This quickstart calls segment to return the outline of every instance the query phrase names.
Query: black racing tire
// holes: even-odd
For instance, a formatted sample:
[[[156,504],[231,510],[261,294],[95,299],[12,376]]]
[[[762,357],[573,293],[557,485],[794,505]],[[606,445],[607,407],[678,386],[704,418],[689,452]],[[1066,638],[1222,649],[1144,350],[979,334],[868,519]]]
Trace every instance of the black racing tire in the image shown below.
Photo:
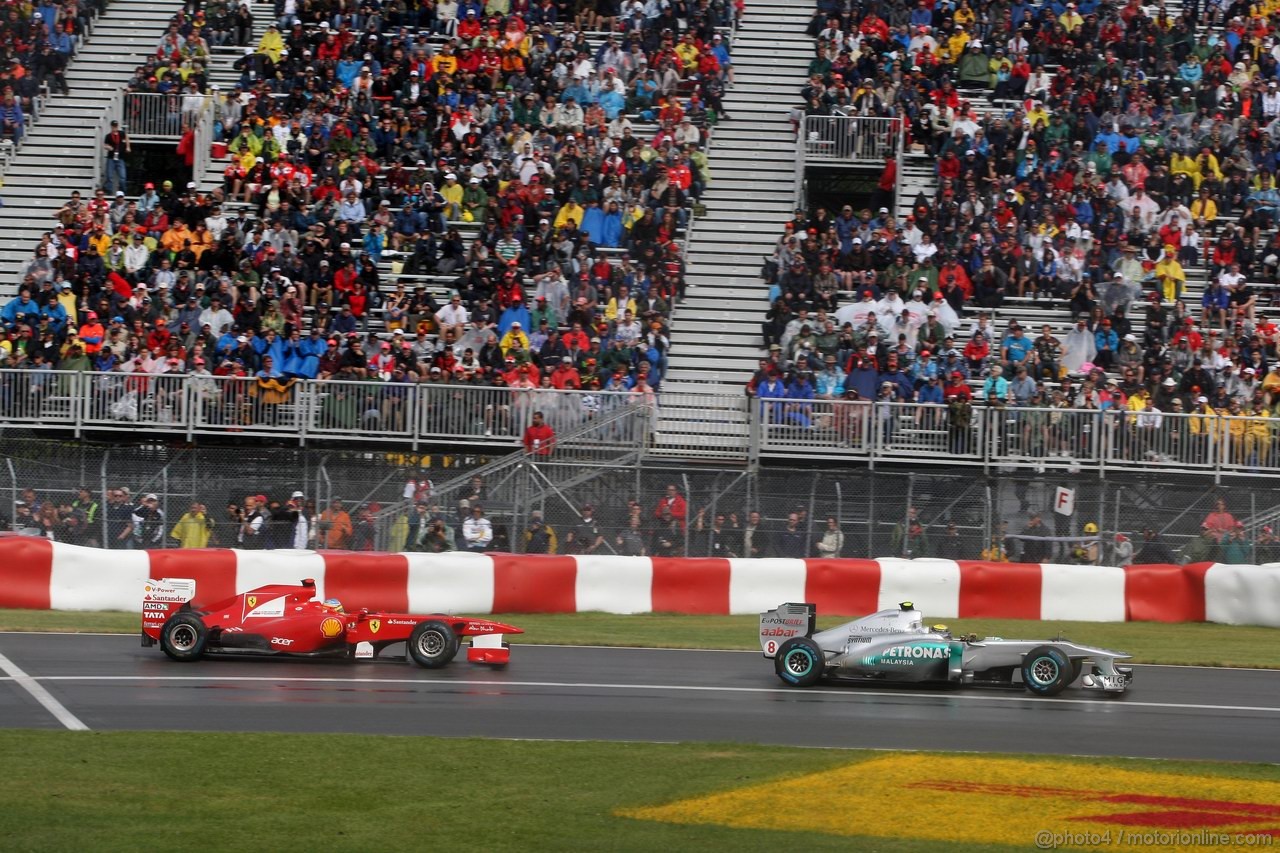
[[[414,628],[407,642],[408,656],[415,663],[424,668],[432,669],[444,667],[454,659],[460,647],[459,637],[448,624],[438,620],[429,620],[420,623]]]
[[[1079,679],[1083,668],[1083,659],[1073,659],[1071,662],[1071,679],[1070,683],[1073,684]]]
[[[778,651],[775,657],[775,672],[784,683],[797,687],[809,687],[815,685],[823,678],[825,671],[825,655],[821,648],[810,637],[795,637],[785,642]]]
[[[1024,658],[1021,668],[1022,679],[1027,690],[1035,695],[1048,697],[1057,695],[1073,682],[1077,672],[1068,656],[1056,646],[1046,645],[1033,648]]]
[[[160,638],[160,646],[164,653],[174,661],[187,662],[199,660],[203,655],[208,637],[208,629],[201,618],[190,612],[181,612],[168,620],[161,629]]]

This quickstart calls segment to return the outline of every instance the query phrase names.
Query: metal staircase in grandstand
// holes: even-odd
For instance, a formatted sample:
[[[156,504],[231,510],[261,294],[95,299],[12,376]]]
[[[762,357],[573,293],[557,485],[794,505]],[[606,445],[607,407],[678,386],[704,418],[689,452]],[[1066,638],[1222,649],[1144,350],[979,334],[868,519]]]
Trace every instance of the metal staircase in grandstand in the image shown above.
[[[734,447],[739,455],[749,428],[741,411],[710,410],[712,395],[739,394],[761,355],[761,323],[768,308],[767,291],[758,274],[793,209],[795,193],[795,135],[790,118],[813,51],[813,40],[805,31],[814,6],[770,1],[749,3],[739,24],[732,51],[736,83],[727,93],[725,107],[730,117],[714,131],[710,153],[711,180],[702,198],[707,212],[696,219],[689,244],[686,299],[675,308],[669,368],[663,387],[654,452],[686,457],[713,458]]]

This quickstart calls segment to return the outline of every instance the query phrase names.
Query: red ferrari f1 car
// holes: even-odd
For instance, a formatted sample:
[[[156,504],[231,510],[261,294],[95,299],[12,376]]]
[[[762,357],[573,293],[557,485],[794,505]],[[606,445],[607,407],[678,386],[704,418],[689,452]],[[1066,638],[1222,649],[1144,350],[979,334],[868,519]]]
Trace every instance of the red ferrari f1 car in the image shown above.
[[[313,657],[377,658],[386,647],[406,642],[408,659],[425,668],[441,668],[454,659],[464,637],[469,637],[468,662],[500,666],[509,663],[510,651],[502,635],[524,633],[519,628],[488,620],[438,614],[424,615],[360,611],[347,612],[337,599],[318,600],[315,580],[305,579],[298,585],[267,585],[212,604],[195,604],[195,580],[166,578],[145,583],[142,618],[142,643],[146,648],[158,643],[166,655],[177,661],[195,661],[208,654],[234,654]]]

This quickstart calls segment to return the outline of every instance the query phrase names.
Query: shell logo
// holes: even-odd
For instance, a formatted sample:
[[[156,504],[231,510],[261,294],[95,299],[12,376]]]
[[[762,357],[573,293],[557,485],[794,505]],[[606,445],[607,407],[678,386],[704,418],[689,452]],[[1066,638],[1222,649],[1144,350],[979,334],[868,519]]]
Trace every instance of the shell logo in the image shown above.
[[[320,629],[323,636],[327,638],[333,638],[339,636],[343,630],[343,625],[340,619],[332,616],[328,616],[321,622]]]

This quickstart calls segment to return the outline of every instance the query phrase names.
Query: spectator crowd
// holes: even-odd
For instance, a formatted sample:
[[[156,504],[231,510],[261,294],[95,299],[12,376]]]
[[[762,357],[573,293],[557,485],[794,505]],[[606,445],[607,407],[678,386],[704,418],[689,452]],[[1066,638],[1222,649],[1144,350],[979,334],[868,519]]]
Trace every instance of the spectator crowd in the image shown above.
[[[953,433],[950,450],[972,450],[963,435],[982,415],[975,407],[1073,410],[1118,415],[1126,454],[1200,462],[1215,438],[1230,438],[1234,462],[1265,467],[1277,459],[1280,330],[1271,311],[1280,263],[1280,235],[1276,233],[1280,63],[1273,15],[1245,4],[1184,4],[1180,15],[1130,2],[846,4],[822,0],[809,28],[816,45],[796,114],[894,119],[912,148],[932,159],[937,182],[912,200],[905,218],[892,209],[898,176],[892,154],[868,206],[796,211],[762,270],[771,303],[761,329],[768,354],[747,387],[773,423],[842,429],[841,411],[870,403],[915,403],[934,412],[909,416]],[[1020,422],[1028,454],[1079,453],[1085,421],[1051,415]],[[1188,271],[1207,280],[1201,294],[1188,289]],[[1010,309],[1038,318],[1029,328],[1010,318]],[[891,438],[896,414],[874,424]],[[862,439],[848,426],[844,438]]]
[[[92,20],[103,8],[102,0],[66,0],[60,3],[10,4],[0,17],[0,138],[17,143],[24,137],[29,123],[38,112],[40,96],[44,93],[69,94],[65,72],[82,38],[86,36]]]
[[[281,2],[259,38],[247,5],[215,3],[175,16],[151,58],[136,69],[129,91],[167,94],[183,105],[211,97],[228,158],[223,184],[206,193],[158,175],[127,174],[128,128],[116,125],[103,141],[107,185],[68,198],[35,253],[18,295],[1,310],[0,367],[124,374],[244,377],[256,402],[248,408],[207,395],[224,419],[268,417],[290,401],[299,378],[615,391],[648,404],[666,371],[671,310],[684,291],[683,233],[694,204],[711,177],[706,151],[732,71],[727,38],[739,9],[723,0],[586,5],[544,2],[397,5]],[[162,397],[163,381],[133,386],[110,384],[101,404],[125,420]],[[207,79],[213,46],[243,45],[236,86],[226,92]]]

